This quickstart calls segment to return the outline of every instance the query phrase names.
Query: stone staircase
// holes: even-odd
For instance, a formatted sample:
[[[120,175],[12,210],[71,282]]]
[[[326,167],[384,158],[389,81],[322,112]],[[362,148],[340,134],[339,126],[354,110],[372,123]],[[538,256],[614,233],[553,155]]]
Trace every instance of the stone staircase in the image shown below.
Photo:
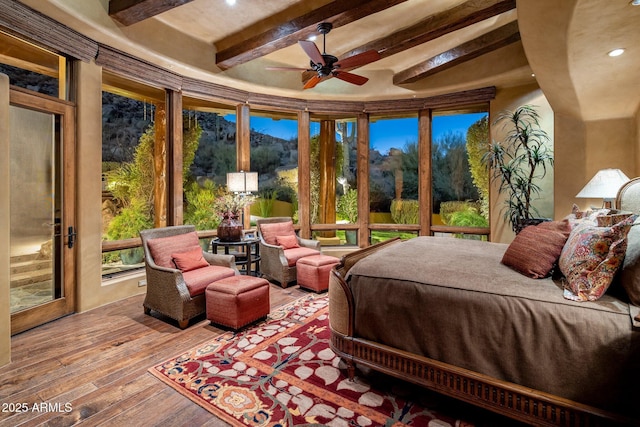
[[[29,254],[10,257],[10,287],[11,289],[44,282],[50,282],[52,278],[52,260],[48,259],[39,259],[39,253]]]

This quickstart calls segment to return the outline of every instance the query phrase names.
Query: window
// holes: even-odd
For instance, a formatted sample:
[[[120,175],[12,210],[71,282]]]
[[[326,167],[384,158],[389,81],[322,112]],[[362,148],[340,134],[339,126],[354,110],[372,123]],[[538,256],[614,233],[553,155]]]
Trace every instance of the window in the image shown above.
[[[154,227],[154,208],[154,164],[153,149],[155,138],[155,119],[158,108],[164,109],[164,91],[142,86],[104,72],[103,76],[102,111],[103,126],[102,151],[103,201],[102,211],[103,225],[103,240],[119,241],[138,237],[140,230]],[[116,273],[143,267],[143,253],[141,247],[127,248],[103,253],[103,277],[112,275]]]
[[[488,113],[479,111],[450,113],[446,112],[434,112],[432,124],[432,181],[433,209],[432,216],[433,225],[443,225],[453,227],[470,227],[485,228],[489,227],[488,204],[489,175],[482,162],[483,150],[488,144]],[[466,238],[481,238],[477,235],[465,235]],[[464,237],[457,233],[456,237]]]
[[[314,232],[314,237],[323,241],[323,245],[357,245],[358,200],[357,171],[357,123],[356,118],[319,118],[311,122],[310,131],[311,139],[311,202],[310,211],[312,224],[336,225],[332,228]]]
[[[258,172],[259,186],[258,198],[251,208],[252,216],[263,217],[283,216],[297,218],[298,202],[298,124],[296,116],[291,114],[253,110],[250,118],[251,130],[251,147],[250,158],[251,172]]]
[[[418,177],[419,169],[418,144],[418,116],[390,116],[371,117],[370,124],[369,169],[370,223],[377,224],[419,225]],[[415,237],[418,233],[399,226],[397,230],[372,230],[371,235],[371,244],[398,236],[405,238]]]
[[[226,189],[226,173],[236,171],[236,116],[234,107],[211,103],[206,101],[184,98],[183,123],[183,175],[184,209],[183,224],[193,224],[197,230],[215,230],[221,219],[214,207],[214,200]],[[203,246],[208,246],[204,241]]]
[[[9,76],[10,84],[47,95],[66,99],[65,83],[66,79],[66,62],[65,58],[2,32],[0,32],[0,72]]]

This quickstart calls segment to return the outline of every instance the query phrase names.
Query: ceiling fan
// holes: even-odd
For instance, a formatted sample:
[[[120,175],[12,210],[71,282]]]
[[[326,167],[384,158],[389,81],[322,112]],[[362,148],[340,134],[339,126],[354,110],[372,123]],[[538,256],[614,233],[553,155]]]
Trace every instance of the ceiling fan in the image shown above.
[[[362,85],[368,81],[368,78],[348,72],[345,70],[365,65],[380,59],[380,54],[375,50],[366,51],[340,60],[335,56],[326,53],[326,35],[330,32],[333,27],[332,23],[325,22],[317,25],[317,29],[319,33],[323,34],[323,52],[322,54],[314,42],[306,40],[297,41],[310,59],[310,68],[284,67],[266,67],[270,70],[301,71],[313,71],[317,73],[305,83],[303,89],[309,89],[314,87],[319,83],[327,78],[332,76],[349,83],[357,85]]]

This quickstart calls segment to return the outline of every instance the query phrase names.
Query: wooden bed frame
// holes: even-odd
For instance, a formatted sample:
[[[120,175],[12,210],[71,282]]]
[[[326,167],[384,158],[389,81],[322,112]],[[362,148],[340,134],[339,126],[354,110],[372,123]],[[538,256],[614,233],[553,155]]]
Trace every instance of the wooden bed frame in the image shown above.
[[[640,425],[640,420],[632,420],[600,409],[512,383],[500,380],[472,371],[424,357],[354,336],[355,317],[354,312],[354,299],[349,287],[344,278],[352,266],[359,260],[385,247],[398,243],[400,239],[394,239],[366,248],[362,249],[342,257],[341,262],[332,270],[329,286],[329,316],[331,331],[331,349],[347,363],[349,378],[354,379],[356,363],[370,368],[425,387],[441,393],[532,425],[577,427],[582,426],[591,426]]]

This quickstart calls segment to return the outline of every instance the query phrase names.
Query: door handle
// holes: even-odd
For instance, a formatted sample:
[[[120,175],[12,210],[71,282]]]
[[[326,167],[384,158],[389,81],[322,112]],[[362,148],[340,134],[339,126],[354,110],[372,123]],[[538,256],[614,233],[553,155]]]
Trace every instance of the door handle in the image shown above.
[[[73,248],[76,238],[77,234],[75,231],[74,227],[70,226],[68,228],[68,233],[65,237],[69,238],[68,239],[67,245],[69,249]]]

